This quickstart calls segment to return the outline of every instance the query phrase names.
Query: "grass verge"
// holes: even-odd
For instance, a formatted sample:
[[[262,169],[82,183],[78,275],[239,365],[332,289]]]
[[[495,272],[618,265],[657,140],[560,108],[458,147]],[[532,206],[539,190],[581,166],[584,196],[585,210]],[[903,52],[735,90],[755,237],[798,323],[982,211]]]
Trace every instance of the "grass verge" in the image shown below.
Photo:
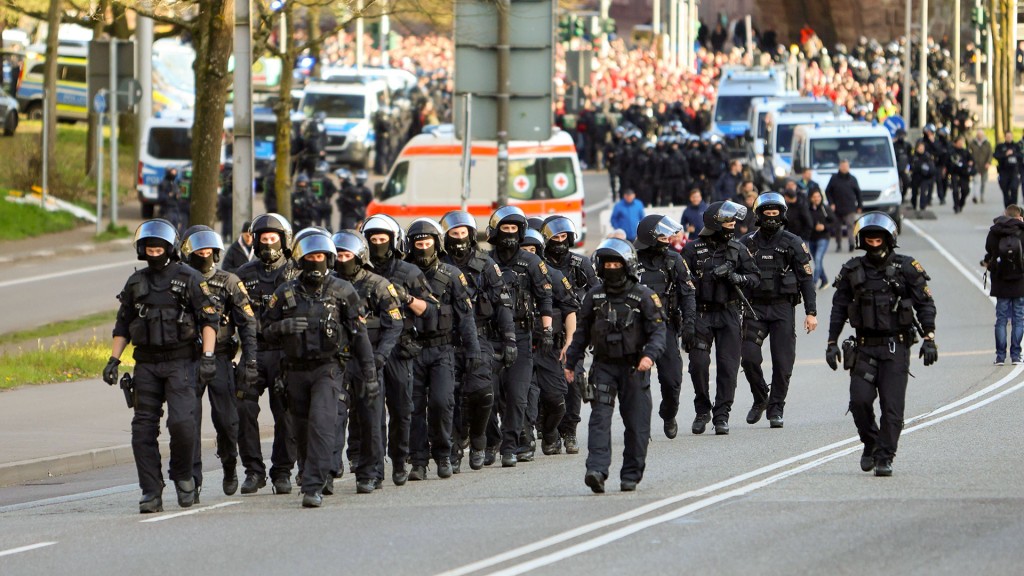
[[[126,226],[115,226],[112,224],[108,224],[107,228],[102,232],[94,236],[95,242],[105,242],[117,239],[131,237],[132,233]]]
[[[65,231],[75,228],[79,223],[77,219],[69,213],[61,211],[50,212],[40,207],[6,201],[6,199],[0,198],[0,241],[17,240],[49,233]]]
[[[112,326],[116,318],[116,309],[80,317],[75,319],[50,323],[36,328],[2,334],[0,334],[0,345],[6,345],[58,336],[75,331],[105,325]]]
[[[86,342],[78,343],[60,342],[47,347],[41,345],[11,353],[0,355],[0,389],[8,389],[20,386],[73,381],[99,377],[110,355],[110,343],[94,338]],[[130,368],[134,365],[131,359],[131,347],[122,356],[122,367]]]

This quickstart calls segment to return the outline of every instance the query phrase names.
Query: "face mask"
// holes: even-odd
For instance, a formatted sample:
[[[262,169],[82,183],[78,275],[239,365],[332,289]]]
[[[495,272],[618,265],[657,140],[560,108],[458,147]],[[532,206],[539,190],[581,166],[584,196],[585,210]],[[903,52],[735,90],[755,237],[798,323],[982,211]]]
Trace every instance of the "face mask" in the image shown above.
[[[318,262],[303,259],[301,264],[302,268],[302,282],[308,286],[319,287],[327,276],[328,272],[328,268],[326,260]]]
[[[667,242],[656,241],[652,247],[655,252],[662,253],[666,252],[669,245]]]
[[[570,250],[568,239],[562,242],[550,241],[547,245],[545,252],[549,257],[555,260],[559,260],[565,256]]]
[[[506,250],[513,250],[519,247],[520,242],[518,232],[511,232],[499,231],[497,239],[497,247]]]
[[[611,269],[604,269],[603,276],[604,285],[612,292],[620,290],[625,286],[627,279],[627,271],[625,267],[621,268]]]
[[[889,254],[888,246],[883,242],[880,246],[874,247],[865,245],[868,259],[876,264],[885,261]]]
[[[734,235],[735,229],[733,228],[722,228],[716,235],[723,241],[727,241],[731,239]]]
[[[457,260],[461,260],[467,257],[471,249],[471,243],[468,237],[466,238],[458,239],[448,236],[445,239],[445,250]]]
[[[260,243],[258,253],[260,260],[265,264],[269,264],[277,261],[283,256],[283,252],[281,242],[280,241],[270,244]]]
[[[391,255],[391,250],[390,243],[385,243],[381,244],[369,244],[369,250],[371,261],[375,263],[388,261]]]
[[[779,216],[761,216],[760,221],[760,227],[764,229],[768,232],[773,232],[777,231],[783,227],[783,223],[781,215]]]
[[[206,257],[202,257],[195,253],[189,255],[189,265],[204,274],[205,274],[211,271],[214,266],[214,259],[212,254]]]
[[[149,268],[155,272],[160,272],[168,266],[170,262],[170,258],[165,251],[165,253],[159,256],[152,256],[146,255],[145,259],[148,264]]]
[[[356,259],[355,258],[345,261],[338,260],[335,266],[336,272],[342,277],[346,279],[351,279],[356,275],[361,267]]]
[[[437,261],[437,255],[435,247],[431,246],[430,248],[423,249],[414,247],[411,251],[411,255],[414,262],[419,268],[424,269],[431,267]]]

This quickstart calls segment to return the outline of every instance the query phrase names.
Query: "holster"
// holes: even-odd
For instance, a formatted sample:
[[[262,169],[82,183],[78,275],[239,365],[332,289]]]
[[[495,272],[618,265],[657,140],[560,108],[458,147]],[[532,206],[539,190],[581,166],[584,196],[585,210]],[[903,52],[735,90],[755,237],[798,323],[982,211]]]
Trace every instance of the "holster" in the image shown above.
[[[124,394],[128,409],[133,409],[135,405],[133,378],[130,373],[126,372],[122,376],[120,380],[119,385]]]
[[[843,369],[849,371],[853,369],[857,360],[857,345],[854,337],[849,337],[842,342],[843,365]]]
[[[587,403],[591,402],[595,398],[594,369],[592,368],[587,374],[586,378],[581,381],[579,385],[581,398],[582,402]]]

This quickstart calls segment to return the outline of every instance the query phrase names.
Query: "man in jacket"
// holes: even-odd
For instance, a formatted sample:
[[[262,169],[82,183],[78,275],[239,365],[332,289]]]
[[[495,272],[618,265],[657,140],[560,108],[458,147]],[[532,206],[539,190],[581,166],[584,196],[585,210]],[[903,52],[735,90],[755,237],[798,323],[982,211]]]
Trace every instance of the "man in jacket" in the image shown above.
[[[982,265],[986,267],[991,278],[990,295],[996,298],[996,319],[995,328],[996,356],[994,364],[1000,366],[1005,364],[1007,343],[1006,338],[1006,324],[1011,323],[1010,356],[1013,364],[1020,364],[1022,360],[1021,340],[1024,335],[1024,262],[1019,250],[1020,242],[1024,232],[1024,212],[1018,205],[1010,205],[1005,209],[1004,214],[995,218],[986,239],[986,253]],[[1007,247],[1017,250],[1015,255]]]
[[[612,212],[610,221],[612,229],[620,229],[625,231],[628,240],[633,241],[636,236],[637,226],[645,215],[643,201],[637,200],[635,192],[631,189],[624,189],[622,197],[614,206]]]
[[[976,132],[976,138],[969,143],[968,147],[974,162],[974,166],[978,177],[978,191],[976,195],[972,197],[972,203],[984,202],[984,192],[989,170],[993,157],[993,151],[992,146],[981,129]]]
[[[849,172],[850,168],[849,160],[844,159],[839,162],[838,172],[832,176],[825,190],[825,196],[833,207],[837,216],[845,227],[849,252],[854,250],[853,224],[862,212],[863,208],[861,191],[857,179]],[[843,228],[837,227],[836,237],[837,247],[837,252],[841,251]]]

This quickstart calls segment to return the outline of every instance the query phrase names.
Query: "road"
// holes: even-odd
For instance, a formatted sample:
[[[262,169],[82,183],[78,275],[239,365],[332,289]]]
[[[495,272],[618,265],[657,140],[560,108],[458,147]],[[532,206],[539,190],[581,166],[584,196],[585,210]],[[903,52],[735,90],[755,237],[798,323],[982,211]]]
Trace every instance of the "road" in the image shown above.
[[[694,410],[685,384],[678,439],[667,440],[655,415],[645,477],[636,493],[618,493],[616,468],[621,464],[621,425],[616,421],[609,494],[593,495],[583,483],[585,454],[550,456],[509,469],[468,470],[448,480],[438,480],[432,465],[426,481],[397,488],[388,483],[374,495],[357,495],[348,474],[320,511],[301,510],[299,495],[224,496],[216,492],[220,477],[213,459],[201,505],[181,515],[170,487],[165,492],[165,514],[138,516],[134,468],[118,467],[0,490],[0,520],[5,536],[0,547],[0,573],[7,575],[63,573],[92,574],[167,573],[169,563],[181,573],[311,573],[315,571],[378,574],[412,571],[424,574],[676,574],[703,571],[725,574],[812,573],[1016,574],[1024,556],[1019,540],[1024,530],[1024,502],[1021,497],[1020,415],[1024,410],[1024,366],[992,367],[992,304],[980,288],[977,266],[988,222],[1000,208],[990,202],[955,217],[943,206],[938,220],[908,223],[900,240],[900,250],[917,257],[930,274],[938,308],[939,364],[926,369],[913,358],[904,432],[893,478],[877,478],[858,470],[860,448],[848,409],[848,378],[827,368],[823,360],[831,291],[819,292],[822,326],[815,334],[798,336],[798,358],[782,430],[742,422],[751,400],[742,374],[729,437],[687,434]],[[825,263],[831,276],[848,255],[831,252]],[[90,276],[84,273],[65,285],[82,290]],[[39,283],[26,283],[20,290],[41,290]],[[53,307],[78,305],[60,299]]]

